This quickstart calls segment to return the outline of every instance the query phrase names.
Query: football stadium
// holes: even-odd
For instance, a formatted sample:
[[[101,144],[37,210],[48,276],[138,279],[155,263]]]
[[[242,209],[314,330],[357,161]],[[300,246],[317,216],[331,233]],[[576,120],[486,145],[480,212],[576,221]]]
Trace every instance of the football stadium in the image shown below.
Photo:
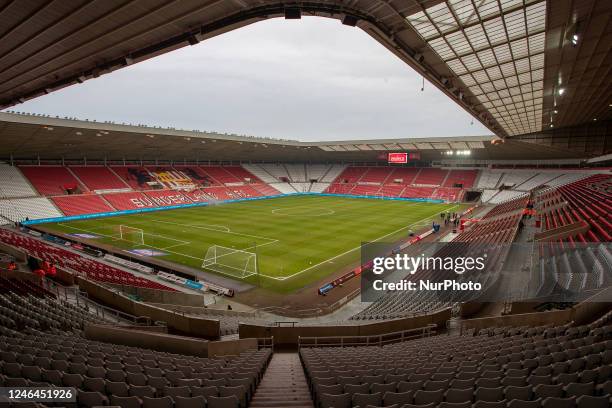
[[[249,408],[378,408],[603,408],[612,406],[612,2],[604,0],[358,0],[347,1],[147,0],[0,1],[0,407]],[[156,67],[162,59],[270,21],[292,24],[315,18],[364,35],[418,81],[421,95],[428,87],[487,134],[423,136],[454,117],[441,108],[408,115],[426,130],[406,129],[403,137],[392,137],[383,121],[370,120],[377,132],[371,137],[323,137],[313,126],[311,137],[279,138],[254,130],[255,136],[144,124],[31,111],[29,104],[115,77],[138,66]],[[225,91],[249,98],[241,74],[264,89],[263,76],[245,68],[239,76],[228,63],[225,74],[243,85]],[[133,87],[133,105],[146,104],[147,90]],[[165,104],[162,117],[172,118],[187,106]],[[93,93],[71,105],[90,106],[103,103]],[[303,126],[281,117],[269,119],[271,125]],[[314,97],[309,107],[314,113],[319,103],[332,117],[336,112]],[[130,116],[130,102],[119,96],[110,104],[122,103]],[[358,118],[341,118],[338,123],[349,128]],[[369,109],[385,109],[363,95]],[[397,91],[388,78],[378,85]],[[224,62],[217,57],[204,70]],[[238,106],[223,107],[238,116]],[[264,47],[254,53],[273,53]]]

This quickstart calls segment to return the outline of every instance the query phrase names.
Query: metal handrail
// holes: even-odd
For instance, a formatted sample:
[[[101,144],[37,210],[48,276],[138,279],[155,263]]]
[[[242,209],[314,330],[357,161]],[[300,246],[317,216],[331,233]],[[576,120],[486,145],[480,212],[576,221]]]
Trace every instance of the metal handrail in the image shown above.
[[[381,347],[384,345],[419,338],[429,337],[435,333],[436,324],[429,324],[423,327],[395,332],[385,333],[377,335],[357,336],[334,336],[306,337],[298,336],[298,350],[304,347],[343,347],[366,346],[377,346]]]
[[[75,287],[67,287],[45,278],[45,285],[48,290],[54,290],[59,300],[69,304],[68,298],[74,298],[77,306],[83,306],[87,308],[91,308],[95,311],[95,315],[102,318],[111,317],[118,321],[122,320],[137,325],[152,325],[165,326],[167,323],[160,321],[154,321],[150,318],[145,316],[136,316],[120,311],[99,303],[89,298],[88,294]]]
[[[274,336],[270,336],[272,337],[265,337],[257,338],[257,343],[258,349],[269,348],[270,348],[273,353],[274,351]]]

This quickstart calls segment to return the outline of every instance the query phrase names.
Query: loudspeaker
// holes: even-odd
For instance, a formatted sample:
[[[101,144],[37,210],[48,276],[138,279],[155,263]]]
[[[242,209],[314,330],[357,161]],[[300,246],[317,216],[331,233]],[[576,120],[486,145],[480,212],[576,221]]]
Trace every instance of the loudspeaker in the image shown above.
[[[343,19],[342,20],[342,24],[345,25],[353,27],[355,27],[359,19],[357,17],[350,15],[345,15]]]
[[[290,8],[285,8],[285,19],[301,19],[301,9],[300,9],[296,7],[288,7]]]

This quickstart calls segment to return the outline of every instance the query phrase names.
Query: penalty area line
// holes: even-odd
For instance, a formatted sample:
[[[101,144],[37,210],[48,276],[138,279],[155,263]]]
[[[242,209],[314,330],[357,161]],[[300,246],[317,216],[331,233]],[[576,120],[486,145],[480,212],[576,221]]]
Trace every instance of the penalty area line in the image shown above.
[[[184,243],[173,245],[166,248],[162,248],[152,245],[143,243],[138,245],[144,246],[162,251],[164,251],[180,256],[186,257],[202,261],[205,259],[174,251],[169,250],[168,248],[171,248],[184,245],[191,244],[191,242],[183,241]],[[81,231],[85,232],[99,235],[114,240],[120,240],[128,242],[131,241],[123,240],[114,236],[100,233],[89,230],[68,225],[64,223],[64,226],[70,228]],[[125,249],[119,248],[125,251]]]

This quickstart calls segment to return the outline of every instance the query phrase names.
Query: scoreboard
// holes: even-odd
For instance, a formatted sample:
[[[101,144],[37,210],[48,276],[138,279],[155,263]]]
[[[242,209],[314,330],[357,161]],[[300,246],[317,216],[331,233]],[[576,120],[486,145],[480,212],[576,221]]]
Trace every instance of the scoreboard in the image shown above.
[[[388,163],[391,164],[404,164],[408,162],[408,160],[420,160],[420,153],[418,152],[404,152],[400,153],[388,153]]]

